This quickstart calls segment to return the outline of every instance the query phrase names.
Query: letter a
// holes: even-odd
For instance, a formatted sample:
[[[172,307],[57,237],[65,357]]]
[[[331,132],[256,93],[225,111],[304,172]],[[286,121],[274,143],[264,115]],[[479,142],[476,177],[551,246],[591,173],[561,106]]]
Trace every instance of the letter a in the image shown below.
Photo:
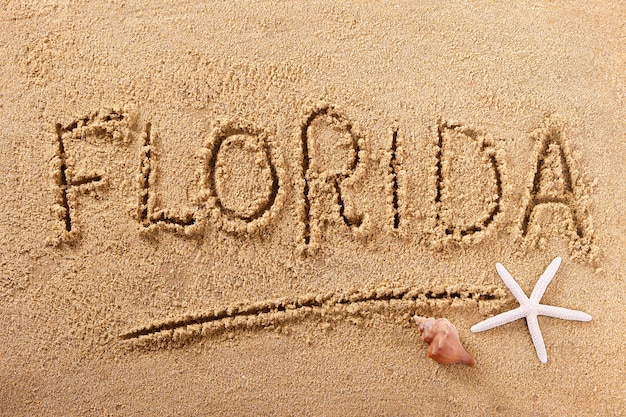
[[[535,167],[525,201],[522,205],[521,233],[523,238],[530,237],[535,240],[541,235],[556,233],[569,235],[570,246],[573,253],[590,253],[593,248],[593,235],[590,218],[588,212],[586,191],[578,173],[574,168],[574,162],[567,141],[562,132],[562,124],[558,116],[551,116],[545,120],[544,126],[533,133],[533,137],[537,140],[535,151]],[[553,220],[559,216],[565,216],[565,223],[560,221],[546,222],[544,218],[549,217]],[[562,229],[566,223],[566,230]]]

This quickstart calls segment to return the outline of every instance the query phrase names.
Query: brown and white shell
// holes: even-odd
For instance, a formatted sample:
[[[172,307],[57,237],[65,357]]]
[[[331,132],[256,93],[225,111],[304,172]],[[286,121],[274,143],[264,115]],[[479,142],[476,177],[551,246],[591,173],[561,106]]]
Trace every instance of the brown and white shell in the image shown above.
[[[473,367],[476,362],[472,355],[467,352],[461,344],[458,332],[455,326],[448,320],[444,318],[435,319],[422,317],[416,315],[412,317],[422,334],[423,341],[429,344],[427,355],[430,358],[441,364],[464,364]]]

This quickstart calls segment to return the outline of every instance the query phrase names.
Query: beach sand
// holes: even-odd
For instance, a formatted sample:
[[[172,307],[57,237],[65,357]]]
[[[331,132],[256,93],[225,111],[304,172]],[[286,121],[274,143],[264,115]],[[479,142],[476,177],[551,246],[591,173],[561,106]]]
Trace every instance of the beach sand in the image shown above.
[[[626,8],[623,2],[398,2],[128,2],[11,1],[2,3],[0,41],[0,415],[8,415],[608,415],[626,415],[626,367],[624,359],[626,148]],[[494,266],[502,262],[528,296],[548,264],[558,255],[564,259],[541,302],[590,313],[592,322],[539,318],[549,362],[539,362],[524,319],[481,333],[470,333],[471,325],[518,306]],[[447,318],[457,327],[464,346],[476,359],[476,366],[441,365],[426,357],[427,347],[410,318],[415,314]]]

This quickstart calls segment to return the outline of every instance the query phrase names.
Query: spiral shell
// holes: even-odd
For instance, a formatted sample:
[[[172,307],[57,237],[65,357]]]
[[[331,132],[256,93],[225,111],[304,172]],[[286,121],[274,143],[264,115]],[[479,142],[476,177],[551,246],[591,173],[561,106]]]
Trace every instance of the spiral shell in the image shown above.
[[[430,358],[441,364],[464,364],[473,367],[476,362],[472,355],[467,352],[461,344],[456,327],[448,320],[444,318],[435,319],[422,317],[416,315],[412,317],[421,332],[423,341],[429,344],[427,355]]]

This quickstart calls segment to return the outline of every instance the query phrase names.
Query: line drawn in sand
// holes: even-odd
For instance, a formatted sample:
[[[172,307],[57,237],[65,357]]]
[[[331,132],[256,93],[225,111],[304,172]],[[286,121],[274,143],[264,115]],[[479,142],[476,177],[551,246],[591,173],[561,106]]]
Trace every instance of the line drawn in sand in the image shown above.
[[[230,330],[264,328],[280,322],[301,320],[313,315],[323,315],[343,312],[349,314],[360,306],[372,307],[376,303],[390,304],[394,302],[407,309],[414,308],[423,303],[433,306],[439,303],[468,303],[489,302],[495,308],[508,301],[508,296],[503,290],[495,286],[450,287],[430,290],[414,287],[380,288],[367,291],[356,291],[345,293],[330,292],[323,295],[311,295],[298,298],[282,298],[273,300],[249,303],[240,303],[197,314],[189,314],[176,318],[168,319],[133,328],[119,335],[120,339],[130,341],[148,341],[158,339],[174,342],[180,336],[186,339],[193,339]]]

